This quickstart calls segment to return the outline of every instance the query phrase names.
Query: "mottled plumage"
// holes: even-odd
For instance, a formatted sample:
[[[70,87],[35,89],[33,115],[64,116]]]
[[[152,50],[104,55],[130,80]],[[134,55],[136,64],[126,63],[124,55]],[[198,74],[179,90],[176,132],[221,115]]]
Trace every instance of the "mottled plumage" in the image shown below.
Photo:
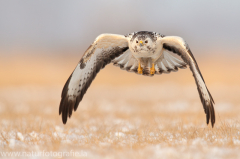
[[[125,36],[113,34],[103,34],[97,37],[93,43],[86,51],[75,69],[67,81],[63,89],[61,99],[59,110],[59,114],[62,114],[62,118],[64,125],[67,121],[67,117],[71,118],[73,109],[75,112],[77,108],[88,88],[98,72],[108,64],[112,62],[114,65],[118,66],[122,69],[131,72],[148,76],[152,76],[156,74],[175,72],[180,68],[186,68],[188,65],[194,76],[201,101],[205,110],[207,123],[208,124],[210,119],[213,127],[214,126],[215,120],[215,115],[213,106],[214,102],[212,97],[206,85],[196,61],[188,45],[181,37],[173,36],[167,36],[154,32],[141,31],[129,34]]]

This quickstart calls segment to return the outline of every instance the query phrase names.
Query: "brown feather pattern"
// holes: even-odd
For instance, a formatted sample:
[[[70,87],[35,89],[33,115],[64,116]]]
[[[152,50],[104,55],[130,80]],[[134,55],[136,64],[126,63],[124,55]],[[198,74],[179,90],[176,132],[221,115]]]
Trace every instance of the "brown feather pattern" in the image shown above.
[[[79,104],[87,90],[99,71],[104,68],[107,64],[109,64],[112,60],[120,55],[128,49],[128,47],[114,47],[114,48],[107,50],[102,50],[101,55],[100,53],[97,57],[97,59],[94,63],[94,65],[88,73],[88,74],[87,78],[81,80],[85,80],[84,81],[82,84],[81,89],[77,92],[79,92],[77,96],[74,95],[70,96],[68,94],[68,89],[69,83],[71,79],[73,74],[71,74],[64,86],[62,93],[61,100],[59,108],[59,115],[63,114],[62,115],[62,120],[65,125],[67,121],[68,116],[70,119],[73,109],[75,112]],[[83,56],[79,63],[80,63],[80,66],[82,66],[85,59],[82,59],[85,57]],[[84,65],[88,65],[89,60],[84,63]],[[85,67],[81,69],[83,69],[88,66],[83,66]],[[91,48],[87,49],[90,50],[91,50]],[[89,56],[87,56],[89,59],[90,60]]]
[[[206,123],[209,124],[209,120],[211,119],[212,128],[214,126],[215,122],[215,112],[213,104],[214,104],[214,101],[211,94],[210,93],[206,85],[200,70],[196,61],[189,47],[187,46],[186,45],[187,53],[190,55],[188,56],[186,54],[182,53],[182,50],[178,48],[171,45],[165,43],[164,45],[163,43],[163,48],[168,50],[179,55],[184,61],[186,63],[189,65],[190,69],[193,73],[199,94],[206,116]],[[197,67],[196,68],[202,79],[205,85],[207,90],[210,97],[210,101],[206,101],[204,98],[203,94],[201,90],[201,87],[196,76],[194,72],[193,67]],[[195,61],[194,62],[193,64],[190,62],[189,56]]]

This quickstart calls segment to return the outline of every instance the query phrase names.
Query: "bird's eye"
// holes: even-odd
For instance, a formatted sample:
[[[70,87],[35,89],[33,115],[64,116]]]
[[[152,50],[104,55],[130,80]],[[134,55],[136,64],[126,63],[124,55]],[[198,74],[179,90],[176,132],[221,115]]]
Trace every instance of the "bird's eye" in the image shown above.
[[[138,43],[138,41],[135,42]]]
[[[145,43],[148,43],[148,40],[146,40]]]

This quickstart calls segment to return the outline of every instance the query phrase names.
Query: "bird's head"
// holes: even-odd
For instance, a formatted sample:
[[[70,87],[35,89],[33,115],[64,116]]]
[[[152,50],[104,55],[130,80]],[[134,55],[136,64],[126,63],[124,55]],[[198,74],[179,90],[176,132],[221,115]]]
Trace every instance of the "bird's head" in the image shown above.
[[[142,53],[146,52],[150,52],[152,50],[156,48],[156,41],[157,37],[155,36],[153,32],[139,31],[141,32],[135,32],[131,34],[129,34],[129,43],[130,47],[134,50],[134,52]]]

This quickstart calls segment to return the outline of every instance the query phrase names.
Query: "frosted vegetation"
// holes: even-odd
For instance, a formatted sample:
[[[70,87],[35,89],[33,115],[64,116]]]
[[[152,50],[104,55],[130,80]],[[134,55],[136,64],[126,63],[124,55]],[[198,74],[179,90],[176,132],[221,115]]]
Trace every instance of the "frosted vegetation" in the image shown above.
[[[58,114],[58,109],[60,98],[61,87],[57,86],[45,87],[30,86],[12,87],[2,87],[0,90],[0,152],[11,152],[15,151],[24,152],[29,151],[40,152],[44,150],[57,152],[72,151],[84,152],[87,156],[80,156],[83,158],[185,158],[240,158],[239,150],[240,146],[239,99],[236,95],[240,93],[232,94],[230,98],[224,98],[218,91],[219,87],[226,89],[226,93],[231,93],[232,88],[224,88],[224,86],[212,86],[211,91],[215,98],[216,122],[214,129],[206,125],[205,116],[195,85],[183,86],[172,84],[140,86],[142,85],[120,87],[114,86],[94,86],[88,90],[87,94],[78,108],[66,125],[62,124],[61,118]],[[47,158],[41,156],[38,158]]]

